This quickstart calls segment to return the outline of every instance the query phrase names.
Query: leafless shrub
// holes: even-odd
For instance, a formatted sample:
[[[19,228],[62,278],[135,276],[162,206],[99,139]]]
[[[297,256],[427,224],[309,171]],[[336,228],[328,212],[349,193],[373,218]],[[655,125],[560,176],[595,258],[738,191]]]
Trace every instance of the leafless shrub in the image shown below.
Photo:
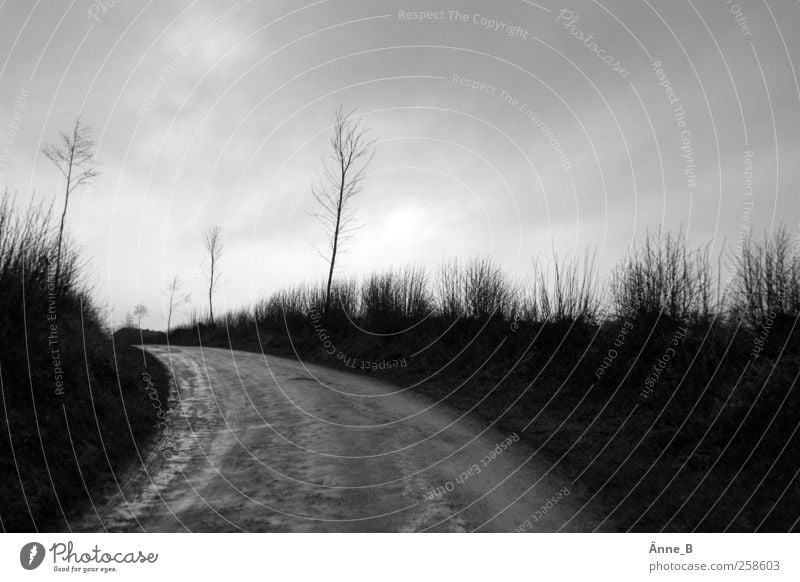
[[[712,309],[713,279],[708,258],[708,247],[690,250],[681,230],[678,234],[669,233],[652,236],[648,233],[643,244],[633,248],[611,275],[611,291],[615,314],[621,318],[643,318],[654,320],[660,316],[679,321],[696,321],[707,316]]]
[[[540,261],[535,262],[533,276],[524,283],[519,295],[520,301],[519,311],[522,319],[534,321],[564,322],[564,321],[588,323],[596,321],[599,315],[600,302],[596,286],[596,258],[587,252],[581,260],[560,260],[554,252],[552,265],[543,267]]]
[[[250,326],[253,321],[252,310],[248,308],[240,308],[226,313],[223,318],[227,328],[240,329],[251,327]]]
[[[448,320],[454,320],[464,315],[466,308],[465,287],[463,279],[464,275],[457,260],[451,260],[440,265],[437,275],[436,286],[436,292],[438,311],[441,316]]]
[[[350,318],[357,318],[359,313],[360,305],[360,294],[358,281],[353,277],[334,280],[331,290],[331,304],[330,308],[331,312],[342,318],[346,316]]]
[[[427,273],[423,268],[415,267],[407,267],[400,270],[390,270],[380,273],[373,273],[365,279],[361,287],[361,305],[360,316],[376,324],[394,324],[401,321],[416,321],[424,317],[431,307],[432,300],[429,294],[427,283]]]
[[[464,270],[463,279],[465,287],[464,292],[466,311],[466,317],[482,320],[495,316],[506,318],[511,314],[513,301],[513,288],[509,279],[502,269],[489,259],[490,258],[475,258],[468,262]]]
[[[480,320],[492,317],[511,318],[515,308],[516,294],[513,284],[503,270],[490,259],[485,257],[476,257],[463,264],[456,260],[443,263],[438,271],[436,284],[437,288],[436,299],[439,314],[446,319],[451,320],[461,317]]]
[[[44,294],[48,289],[54,293],[58,289],[64,296],[62,300],[83,294],[87,291],[80,279],[80,273],[83,266],[75,249],[65,240],[60,240],[58,230],[54,225],[52,208],[37,204],[31,204],[22,211],[15,210],[13,197],[6,190],[0,200],[0,279],[7,287],[7,299],[24,291],[32,296],[38,293]],[[57,258],[61,257],[60,278],[56,286]]]
[[[759,327],[767,318],[786,317],[796,318],[800,313],[800,260],[785,229],[782,225],[770,238],[765,232],[763,240],[757,242],[749,238],[745,240],[738,255],[733,258],[736,270],[731,293],[731,312],[752,327]]]

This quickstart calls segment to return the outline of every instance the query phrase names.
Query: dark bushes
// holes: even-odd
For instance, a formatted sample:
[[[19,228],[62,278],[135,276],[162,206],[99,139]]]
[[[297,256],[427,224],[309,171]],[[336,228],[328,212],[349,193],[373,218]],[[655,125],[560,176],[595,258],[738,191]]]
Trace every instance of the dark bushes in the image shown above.
[[[761,328],[766,324],[775,327],[785,328],[800,316],[800,258],[783,226],[770,238],[765,234],[761,241],[745,240],[739,254],[734,257],[736,272],[731,294],[731,311],[753,329]]]
[[[611,292],[613,300],[613,313],[620,319],[637,319],[652,323],[662,317],[672,321],[698,322],[707,319],[719,306],[713,304],[714,291],[712,287],[713,278],[707,248],[690,250],[683,235],[680,231],[677,235],[671,233],[661,234],[655,237],[648,234],[641,246],[635,246],[614,272],[611,279]]]
[[[360,292],[360,316],[371,326],[379,325],[394,329],[404,324],[417,322],[428,314],[434,308],[434,302],[428,290],[428,278],[425,269],[416,267],[407,267],[399,271],[391,270],[370,275],[362,284]]]
[[[118,470],[137,457],[138,447],[155,432],[157,411],[144,388],[142,374],[147,370],[157,388],[162,409],[167,410],[167,371],[155,362],[143,360],[142,352],[126,345],[115,352],[100,315],[80,278],[81,268],[78,254],[67,244],[63,250],[60,281],[55,285],[55,255],[57,239],[48,207],[32,206],[21,212],[14,211],[12,199],[6,195],[0,202],[0,380],[2,426],[0,430],[0,525],[4,531],[60,530],[68,528],[68,519],[88,507],[88,502]]]

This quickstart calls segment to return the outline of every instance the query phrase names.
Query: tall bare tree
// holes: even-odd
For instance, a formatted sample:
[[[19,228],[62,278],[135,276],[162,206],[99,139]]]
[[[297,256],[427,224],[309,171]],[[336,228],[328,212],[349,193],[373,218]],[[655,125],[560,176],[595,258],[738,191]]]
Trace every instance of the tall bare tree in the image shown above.
[[[166,332],[168,338],[171,328],[171,322],[173,315],[177,313],[181,306],[187,304],[191,299],[191,293],[182,294],[182,282],[178,276],[174,276],[165,293],[167,300],[167,327]]]
[[[53,162],[66,180],[64,205],[60,222],[57,248],[55,284],[57,289],[60,277],[62,241],[66,215],[70,196],[75,189],[89,182],[99,174],[96,168],[94,153],[95,143],[92,137],[91,129],[83,123],[82,119],[79,115],[71,132],[67,133],[60,132],[61,140],[57,143],[45,145],[42,149],[42,153]]]
[[[204,246],[207,253],[203,267],[208,284],[208,294],[210,322],[214,326],[213,299],[213,295],[219,283],[219,265],[222,253],[223,247],[221,236],[221,229],[215,226],[207,231],[204,236]]]
[[[337,258],[343,247],[350,239],[353,232],[358,229],[351,200],[360,192],[366,171],[374,155],[374,141],[368,139],[369,128],[365,127],[360,119],[354,116],[355,110],[346,114],[341,106],[336,110],[332,136],[330,140],[330,151],[324,160],[323,176],[319,183],[312,186],[312,193],[319,206],[319,210],[315,215],[322,225],[328,244],[327,252],[319,252],[329,266],[325,300],[324,313],[329,313],[331,302],[331,289]]]

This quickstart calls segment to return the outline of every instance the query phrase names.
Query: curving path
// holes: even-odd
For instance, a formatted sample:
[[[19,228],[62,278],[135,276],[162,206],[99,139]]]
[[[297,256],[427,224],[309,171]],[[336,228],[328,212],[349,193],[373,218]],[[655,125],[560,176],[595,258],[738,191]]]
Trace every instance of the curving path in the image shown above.
[[[581,507],[574,491],[553,505],[536,521],[530,517],[569,484],[546,470],[514,436],[487,429],[450,408],[365,376],[271,356],[213,348],[146,346],[146,350],[169,366],[177,382],[167,430],[146,461],[120,477],[121,488],[74,525],[74,531],[389,531],[513,531],[529,520],[524,530],[556,531]],[[577,518],[569,526],[580,531]]]

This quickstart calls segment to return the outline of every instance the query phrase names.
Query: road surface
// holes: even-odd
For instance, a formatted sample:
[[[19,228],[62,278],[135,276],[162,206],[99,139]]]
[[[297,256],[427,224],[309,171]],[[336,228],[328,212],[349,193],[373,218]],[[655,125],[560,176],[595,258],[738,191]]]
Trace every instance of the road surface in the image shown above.
[[[116,492],[96,501],[92,510],[72,526],[74,531],[216,532],[220,531],[385,532],[436,531],[557,531],[581,531],[580,515],[570,521],[581,506],[578,495],[542,461],[536,458],[517,436],[491,430],[446,406],[363,375],[260,354],[210,348],[146,346],[146,350],[169,366],[177,383],[167,425],[160,429],[160,442],[149,451],[143,470],[141,462],[121,476]]]

